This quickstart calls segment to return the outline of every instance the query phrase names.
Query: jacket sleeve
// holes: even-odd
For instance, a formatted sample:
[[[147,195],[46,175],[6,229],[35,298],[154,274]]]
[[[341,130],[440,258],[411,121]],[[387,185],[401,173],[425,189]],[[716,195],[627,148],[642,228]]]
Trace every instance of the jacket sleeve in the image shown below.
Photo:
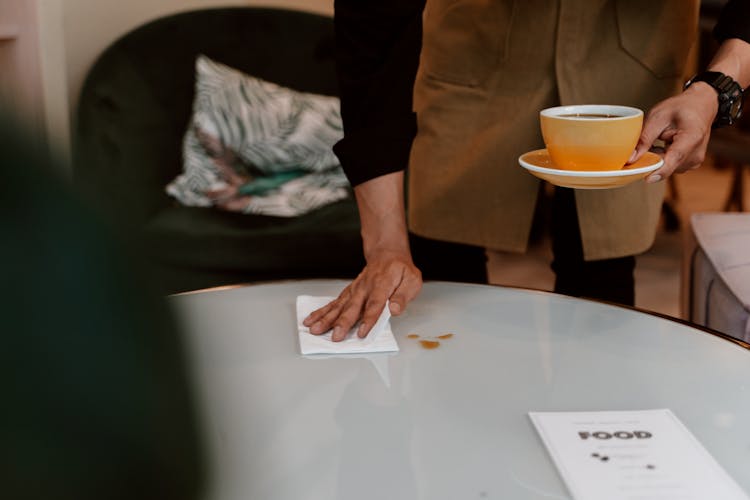
[[[333,147],[351,184],[355,186],[373,178],[406,168],[413,139],[416,133],[416,117],[413,111],[412,97],[421,46],[423,0],[335,0],[334,16],[337,50],[337,68],[341,100],[341,110],[345,136]]]
[[[717,40],[722,41],[732,38],[738,38],[750,43],[750,0],[729,0],[722,10],[717,24],[714,29],[714,36]]]

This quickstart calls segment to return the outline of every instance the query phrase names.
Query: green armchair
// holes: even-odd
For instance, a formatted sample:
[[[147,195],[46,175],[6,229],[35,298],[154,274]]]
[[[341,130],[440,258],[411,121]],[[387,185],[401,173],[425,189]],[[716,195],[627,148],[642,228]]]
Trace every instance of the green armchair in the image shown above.
[[[142,244],[154,264],[161,291],[170,293],[242,282],[319,277],[354,278],[364,265],[356,204],[351,198],[299,217],[287,218],[231,213],[214,209],[179,206],[164,193],[164,186],[181,171],[181,142],[192,111],[195,57],[201,54],[255,76],[298,90],[328,95],[337,95],[332,18],[297,11],[239,7],[191,11],[157,19],[126,34],[102,53],[86,77],[76,112],[73,171],[75,184],[99,206],[123,222],[127,235]]]

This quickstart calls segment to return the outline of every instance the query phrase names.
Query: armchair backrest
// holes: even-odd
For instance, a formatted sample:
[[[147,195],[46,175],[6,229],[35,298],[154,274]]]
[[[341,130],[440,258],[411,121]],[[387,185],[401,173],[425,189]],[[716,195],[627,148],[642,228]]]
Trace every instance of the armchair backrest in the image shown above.
[[[195,57],[201,54],[257,77],[301,91],[337,96],[334,56],[333,22],[331,18],[297,11],[265,8],[236,7],[199,10],[176,14],[154,20],[124,35],[101,54],[86,77],[77,108],[74,139],[74,177],[76,184],[106,208],[127,213],[130,219],[142,221],[171,202],[164,192],[164,187],[181,169],[181,143],[192,109]]]

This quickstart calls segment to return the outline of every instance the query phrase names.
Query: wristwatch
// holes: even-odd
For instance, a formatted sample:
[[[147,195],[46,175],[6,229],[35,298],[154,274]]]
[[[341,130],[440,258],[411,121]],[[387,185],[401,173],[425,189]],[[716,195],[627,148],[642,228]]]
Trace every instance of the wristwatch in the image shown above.
[[[734,79],[720,72],[712,71],[708,71],[697,74],[687,81],[683,87],[686,89],[695,82],[705,82],[715,89],[718,95],[718,111],[712,127],[716,128],[734,124],[740,117],[742,113],[743,103],[743,89]]]

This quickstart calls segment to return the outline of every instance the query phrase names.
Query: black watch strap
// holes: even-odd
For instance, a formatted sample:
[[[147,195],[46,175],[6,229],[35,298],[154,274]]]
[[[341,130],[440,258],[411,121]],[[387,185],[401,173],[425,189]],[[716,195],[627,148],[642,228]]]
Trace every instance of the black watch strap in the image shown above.
[[[708,71],[698,74],[686,82],[684,88],[686,89],[695,82],[705,82],[715,89],[718,99],[718,111],[713,124],[715,128],[734,124],[740,117],[742,113],[743,103],[743,90],[739,83],[730,77],[720,72],[712,71]]]

